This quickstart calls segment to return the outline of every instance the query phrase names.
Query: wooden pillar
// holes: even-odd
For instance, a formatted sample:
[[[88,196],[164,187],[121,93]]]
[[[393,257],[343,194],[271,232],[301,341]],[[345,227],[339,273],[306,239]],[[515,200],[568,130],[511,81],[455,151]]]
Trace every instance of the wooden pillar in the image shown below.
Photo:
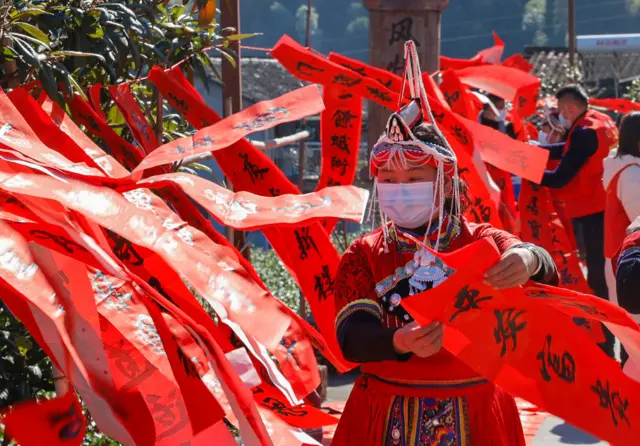
[[[416,44],[423,72],[433,73],[439,69],[440,46],[441,36],[441,14],[448,6],[450,0],[363,0],[370,13],[370,62],[372,66],[386,69],[401,76],[404,69],[404,43],[408,40],[413,40]],[[369,102],[368,117],[368,142],[369,148],[373,145],[384,130],[389,111],[373,102]]]
[[[235,67],[224,57],[221,58],[223,87],[222,91],[223,109],[223,116],[227,117],[242,110],[242,79],[241,50],[239,41],[229,41],[229,48],[237,53],[234,57]],[[239,0],[226,0],[220,3],[221,13],[221,28],[234,28],[239,35],[240,31],[240,15]],[[245,233],[231,228],[227,228],[227,237],[232,244],[250,261],[250,250],[246,243]]]

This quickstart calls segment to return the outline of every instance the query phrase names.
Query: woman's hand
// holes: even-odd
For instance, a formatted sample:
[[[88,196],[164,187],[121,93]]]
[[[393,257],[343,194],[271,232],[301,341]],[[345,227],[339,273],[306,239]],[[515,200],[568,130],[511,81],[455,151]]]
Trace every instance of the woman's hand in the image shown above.
[[[539,265],[539,259],[530,249],[522,247],[506,250],[500,261],[486,271],[484,278],[484,283],[498,289],[504,289],[524,285],[536,271]]]
[[[424,327],[420,327],[417,322],[413,322],[399,329],[394,333],[393,342],[394,348],[398,354],[403,354],[411,352],[420,357],[428,357],[438,353],[442,346],[444,326],[437,322],[432,323]]]

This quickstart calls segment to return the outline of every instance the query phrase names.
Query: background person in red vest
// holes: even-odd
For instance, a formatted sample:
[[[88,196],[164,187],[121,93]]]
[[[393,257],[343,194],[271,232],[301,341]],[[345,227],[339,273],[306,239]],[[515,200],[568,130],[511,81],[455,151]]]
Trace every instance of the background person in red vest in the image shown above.
[[[571,220],[576,234],[584,243],[588,273],[588,283],[594,294],[608,300],[608,290],[605,275],[604,236],[604,212],[606,195],[602,180],[604,168],[603,161],[616,146],[618,141],[617,129],[613,120],[606,115],[589,108],[588,96],[582,87],[575,85],[569,85],[560,89],[556,94],[560,119],[564,127],[568,129],[568,135],[565,143],[540,146],[551,151],[550,158],[561,161],[554,170],[547,170],[543,176],[541,186],[557,189],[556,198],[564,202],[566,215]],[[607,340],[603,347],[606,353],[614,358],[614,336],[605,329]]]

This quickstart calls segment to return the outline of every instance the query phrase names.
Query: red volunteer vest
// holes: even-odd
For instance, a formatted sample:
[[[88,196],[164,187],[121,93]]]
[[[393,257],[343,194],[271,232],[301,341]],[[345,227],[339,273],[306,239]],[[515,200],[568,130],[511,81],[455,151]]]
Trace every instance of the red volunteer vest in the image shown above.
[[[595,154],[591,156],[573,179],[563,188],[559,191],[559,195],[566,205],[567,218],[576,218],[604,211],[606,195],[602,181],[604,170],[603,161],[616,146],[618,141],[618,133],[614,122],[607,115],[593,110],[589,110],[574,123],[565,145],[565,153],[570,144],[573,131],[578,126],[590,128],[596,131],[598,143],[598,148]]]
[[[614,177],[610,183],[606,191],[605,224],[605,258],[612,258],[620,247],[626,236],[626,229],[631,223],[621,202],[617,194],[620,177],[623,171],[629,167],[640,163],[631,162],[619,171]]]

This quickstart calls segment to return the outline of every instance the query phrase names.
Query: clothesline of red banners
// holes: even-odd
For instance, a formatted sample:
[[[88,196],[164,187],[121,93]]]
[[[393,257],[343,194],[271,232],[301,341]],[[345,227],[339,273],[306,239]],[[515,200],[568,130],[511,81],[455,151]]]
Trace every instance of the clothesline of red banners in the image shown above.
[[[166,162],[148,167],[159,172],[141,180],[95,145],[46,94],[33,97],[24,89],[0,96],[3,122],[0,186],[4,203],[1,228],[15,267],[0,272],[7,305],[25,324],[54,362],[68,377],[94,415],[103,432],[124,443],[155,443],[214,439],[224,445],[230,439],[221,421],[222,414],[239,424],[246,444],[302,444],[301,434],[289,428],[315,427],[336,421],[307,405],[295,405],[319,384],[311,343],[343,371],[354,366],[341,358],[333,328],[335,310],[331,292],[339,258],[326,229],[339,217],[361,218],[366,196],[356,189],[347,201],[355,205],[339,207],[340,196],[325,188],[301,203],[285,195],[297,195],[300,192],[265,155],[243,139],[249,132],[317,113],[323,108],[314,86],[245,111],[193,137],[188,150],[179,144],[171,150],[160,149],[126,87],[116,87],[114,99],[131,127],[140,148],[120,139],[96,110],[76,95],[68,101],[75,118],[107,143],[114,157],[134,171],[155,150],[169,158],[214,146],[219,135],[233,134],[217,144],[231,144],[213,154],[235,189],[256,195],[234,198],[188,175],[161,172]],[[270,294],[250,264],[214,230],[187,198],[189,196],[203,204],[207,198],[215,203],[207,209],[228,224],[261,228],[303,290],[322,336]],[[204,103],[177,67],[171,70],[153,69],[149,77],[176,110],[198,130],[220,121],[220,117]],[[63,431],[71,443],[81,441],[82,421],[75,399],[52,400],[67,411],[51,410],[58,415],[51,428],[40,432],[54,439]],[[353,93],[357,84],[373,85],[355,71],[356,85],[336,85],[332,93],[340,101],[352,99],[353,105],[344,106],[342,101],[321,112],[333,111],[332,117],[356,104],[356,98],[343,98]],[[20,411],[11,412],[8,431],[17,439],[35,434]],[[430,94],[437,117],[444,111],[442,122],[455,119],[432,84]],[[223,323],[217,327],[194,298],[192,288],[212,306]],[[282,209],[291,225],[277,225],[279,217],[261,219],[257,211],[266,208]],[[618,438],[602,421],[587,429],[607,439]],[[556,399],[539,404],[553,413],[564,413]],[[363,90],[382,101],[387,90]],[[455,147],[460,154],[475,148],[468,142]],[[260,383],[248,393],[236,373],[247,383]],[[263,417],[273,430],[270,440],[262,420]],[[235,347],[246,346],[251,356],[244,356]],[[42,406],[23,406],[29,415]],[[153,187],[163,199],[139,187]],[[614,374],[612,385],[627,384]],[[573,322],[559,318],[560,329]],[[579,305],[588,297],[572,295]],[[349,116],[346,129],[359,117]],[[48,299],[57,290],[58,302]],[[341,143],[329,132],[331,143]],[[584,418],[574,423],[583,428]],[[612,309],[596,306],[603,313]]]

